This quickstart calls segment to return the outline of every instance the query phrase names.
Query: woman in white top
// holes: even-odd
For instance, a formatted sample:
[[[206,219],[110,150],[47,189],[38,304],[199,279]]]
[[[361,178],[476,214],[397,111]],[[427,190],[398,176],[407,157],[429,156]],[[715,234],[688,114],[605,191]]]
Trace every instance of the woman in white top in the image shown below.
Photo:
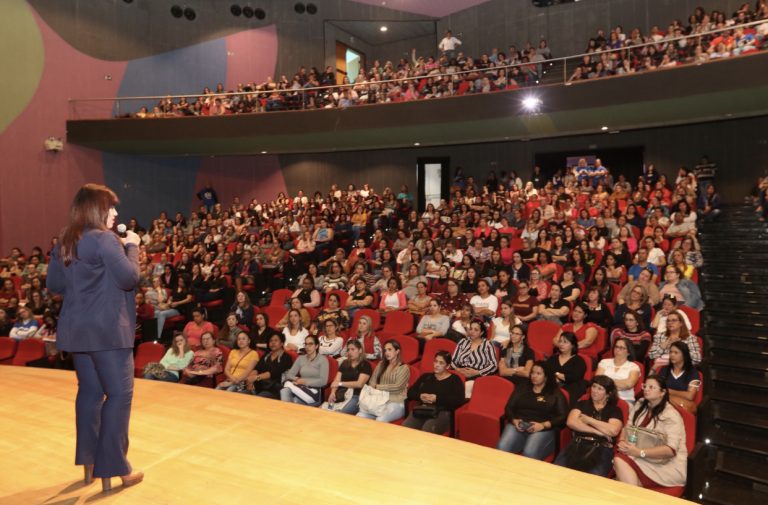
[[[510,331],[516,326],[523,323],[514,313],[513,302],[511,298],[505,298],[501,303],[501,315],[492,319],[492,326],[491,339],[492,343],[504,349],[509,345],[510,339]]]
[[[325,333],[319,337],[319,353],[322,355],[337,356],[339,355],[344,344],[344,341],[342,337],[338,335],[338,326],[335,320],[329,319],[324,322],[324,329]]]
[[[490,294],[490,285],[486,279],[480,279],[477,283],[478,294],[474,296],[470,299],[470,304],[473,306],[475,314],[483,317],[490,318],[495,316],[498,308],[498,300],[494,295]]]
[[[303,326],[301,318],[301,313],[296,309],[291,309],[288,314],[288,325],[283,329],[283,333],[286,338],[285,349],[289,351],[293,351],[297,352],[303,349],[308,332]]]
[[[634,347],[629,339],[621,337],[614,342],[612,350],[613,354],[613,358],[607,358],[600,361],[595,375],[604,375],[613,379],[618,391],[619,397],[631,406],[635,401],[635,394],[634,389],[640,377],[640,368],[634,361]]]

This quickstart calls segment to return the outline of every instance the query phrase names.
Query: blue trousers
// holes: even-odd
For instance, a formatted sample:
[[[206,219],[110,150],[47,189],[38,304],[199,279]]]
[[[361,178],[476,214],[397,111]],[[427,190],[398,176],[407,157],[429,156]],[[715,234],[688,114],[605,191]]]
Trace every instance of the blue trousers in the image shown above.
[[[497,444],[497,449],[503,450],[507,452],[520,453],[524,456],[538,460],[542,460],[551,453],[552,453],[555,447],[555,433],[551,430],[545,430],[534,433],[520,432],[509,422],[505,427]]]
[[[133,391],[133,380],[134,364],[132,348],[72,354],[79,386],[76,401],[76,421],[77,439],[75,464],[80,465],[94,464],[93,476],[97,478],[105,478],[130,474],[132,469],[126,457],[129,445],[128,430]]]

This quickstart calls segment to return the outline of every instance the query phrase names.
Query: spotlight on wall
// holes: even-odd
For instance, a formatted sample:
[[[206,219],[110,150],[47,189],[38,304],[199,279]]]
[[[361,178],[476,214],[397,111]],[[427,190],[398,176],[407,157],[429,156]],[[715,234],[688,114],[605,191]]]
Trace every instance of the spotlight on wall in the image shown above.
[[[523,99],[522,104],[524,110],[528,112],[537,112],[542,104],[542,100],[534,96],[528,96]]]
[[[254,16],[254,12],[252,7],[249,6],[245,6],[243,9],[243,15],[247,18],[251,18]]]
[[[238,17],[242,15],[243,14],[243,10],[239,5],[235,4],[233,4],[230,9],[231,14],[236,17]]]
[[[180,18],[183,16],[184,12],[182,7],[178,5],[173,5],[170,10],[172,16],[176,18]]]
[[[189,7],[188,7],[184,9],[184,15],[187,20],[192,21],[196,18],[196,14],[195,10]]]
[[[304,4],[299,2],[294,5],[294,9],[297,14],[302,14],[305,12],[306,8]]]
[[[258,8],[254,10],[254,15],[257,19],[261,20],[265,19],[266,15],[266,13],[263,9],[259,8]]]
[[[313,15],[315,15],[318,11],[318,9],[316,5],[312,3],[308,3],[306,6],[306,10],[308,14]]]

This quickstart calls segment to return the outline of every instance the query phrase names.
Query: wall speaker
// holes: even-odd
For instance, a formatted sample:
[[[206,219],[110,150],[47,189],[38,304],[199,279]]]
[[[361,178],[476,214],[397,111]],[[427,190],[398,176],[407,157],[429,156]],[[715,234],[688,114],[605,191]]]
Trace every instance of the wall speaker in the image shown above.
[[[300,2],[294,5],[294,9],[297,14],[303,14],[306,10],[306,8],[304,4]]]
[[[261,20],[265,19],[266,15],[266,13],[263,9],[259,8],[258,8],[254,10],[254,15],[257,19]]]
[[[318,9],[316,5],[312,3],[308,3],[306,6],[306,12],[311,15],[315,15],[318,11]]]
[[[231,14],[236,17],[240,17],[243,12],[243,9],[238,5],[237,4],[233,4],[230,9]]]
[[[180,18],[184,15],[184,11],[182,7],[178,5],[173,5],[170,10],[172,16],[176,18]]]
[[[188,7],[184,9],[184,15],[187,20],[192,21],[196,18],[196,14],[195,10],[189,7]]]

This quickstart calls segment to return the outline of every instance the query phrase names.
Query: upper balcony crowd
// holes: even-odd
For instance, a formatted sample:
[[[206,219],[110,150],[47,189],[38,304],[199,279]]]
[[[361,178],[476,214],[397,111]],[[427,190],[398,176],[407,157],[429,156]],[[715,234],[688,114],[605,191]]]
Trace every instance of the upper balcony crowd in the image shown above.
[[[552,52],[544,38],[536,45],[528,42],[520,49],[511,44],[506,52],[496,48],[475,58],[461,52],[461,41],[448,31],[440,43],[437,56],[419,56],[413,50],[410,60],[374,61],[370,69],[361,68],[352,85],[346,76],[338,86],[336,69],[330,66],[321,71],[315,67],[302,67],[292,76],[269,77],[263,82],[239,83],[236,90],[225,90],[221,82],[212,89],[206,86],[197,98],[164,98],[151,109],[144,107],[135,112],[124,113],[120,116],[144,118],[188,116],[211,116],[297,109],[317,109],[409,101],[507,90],[549,82],[545,75],[553,69]],[[583,57],[558,63],[565,66],[565,76],[554,82],[570,82],[643,72],[741,55],[764,49],[768,43],[768,22],[745,27],[740,25],[768,19],[768,5],[765,0],[758,0],[753,7],[746,3],[730,16],[721,11],[706,12],[699,6],[686,21],[674,20],[664,29],[656,25],[645,35],[637,27],[626,33],[620,25],[608,31],[600,29],[589,40]]]

